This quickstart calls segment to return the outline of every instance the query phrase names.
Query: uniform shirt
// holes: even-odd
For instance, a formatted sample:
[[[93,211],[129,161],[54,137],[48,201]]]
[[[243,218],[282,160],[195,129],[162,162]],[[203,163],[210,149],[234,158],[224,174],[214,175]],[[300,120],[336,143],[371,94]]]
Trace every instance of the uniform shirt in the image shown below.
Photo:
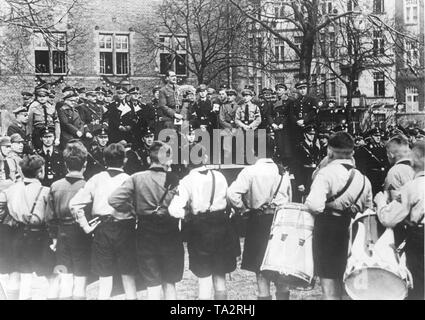
[[[71,200],[69,204],[70,209],[77,211],[84,208],[87,204],[92,204],[92,216],[105,216],[110,215],[119,220],[132,219],[132,211],[121,211],[119,212],[108,204],[108,197],[130,177],[124,173],[122,169],[110,168],[106,171],[98,174],[89,179],[85,185]]]
[[[227,194],[228,199],[235,208],[242,209],[245,207],[249,209],[258,209],[265,204],[272,200],[274,194],[279,184],[281,177],[277,165],[270,159],[259,159],[254,165],[244,168],[240,173],[237,178],[228,189]],[[276,197],[272,203],[278,206],[282,205],[291,201],[291,186],[289,176],[285,174]]]
[[[56,137],[60,137],[60,123],[59,119],[58,114],[55,107],[49,103],[46,103],[43,107],[38,101],[34,101],[29,107],[28,122],[28,133],[32,135],[33,128],[37,127],[38,128],[42,128],[46,126],[55,126],[56,130]],[[46,108],[46,120],[45,116],[44,107]],[[47,119],[47,124],[46,122]]]
[[[171,175],[171,173],[166,172],[163,168],[156,165],[152,165],[149,170],[135,174],[125,181],[122,186],[116,189],[109,198],[109,204],[118,211],[127,211],[134,210],[138,216],[151,215],[160,204],[160,200],[164,195],[167,189],[166,186],[167,175]],[[173,192],[170,190],[176,187],[176,184],[169,187],[170,191],[168,191],[162,203],[160,214],[169,214],[167,209],[173,196]]]
[[[415,174],[414,170],[411,165],[411,159],[400,159],[389,171],[385,180],[384,186],[384,190],[388,191],[395,190],[399,189],[408,182],[414,179]]]
[[[57,238],[57,227],[60,223],[60,221],[67,220],[73,220],[74,218],[69,208],[69,202],[76,194],[86,183],[82,174],[78,173],[68,173],[66,177],[52,184],[49,195],[49,203],[51,215],[46,217],[46,221],[49,227],[49,229],[53,238]]]
[[[49,188],[42,186],[39,180],[35,179],[24,178],[23,181],[19,181],[7,189],[0,193],[0,216],[4,216],[4,210],[8,210],[10,215],[14,220],[25,224],[40,225],[44,223],[47,216],[51,215],[48,203],[49,192]],[[34,205],[33,216],[29,215]]]
[[[311,186],[310,192],[306,200],[305,205],[312,213],[322,213],[326,207],[339,210],[343,210],[351,206],[358,196],[363,186],[363,178],[365,182],[365,187],[357,203],[362,213],[368,208],[372,208],[372,191],[370,181],[357,171],[351,184],[344,194],[333,202],[326,205],[327,200],[342,190],[347,183],[351,172],[344,165],[352,166],[352,160],[339,159],[341,160],[334,160],[318,171]]]
[[[60,110],[59,108],[58,115],[60,120],[61,126],[61,130],[63,142],[66,142],[74,138],[78,138],[76,134],[79,131],[84,134],[84,128],[85,124],[83,120],[81,119],[80,114],[77,109],[64,105]]]
[[[220,110],[220,124],[223,129],[231,129],[236,127],[235,120],[235,115],[237,110],[239,106],[236,102],[232,102],[232,103],[228,102],[223,105],[222,106]]]
[[[180,105],[178,97],[178,86],[176,85],[168,84],[159,90],[159,96],[158,107],[161,112],[160,116],[168,118],[173,118],[175,113],[176,105]]]
[[[42,181],[42,185],[50,187],[53,182],[59,180],[65,176],[67,171],[65,165],[62,153],[55,147],[52,146],[48,148],[42,147],[41,149],[37,149],[35,152],[45,160],[45,175]],[[46,154],[48,149],[50,152],[50,157]]]
[[[425,202],[425,172],[420,172],[415,175],[415,179],[407,183],[399,189],[400,196],[388,204],[385,202],[381,203],[377,203],[377,213],[379,219],[384,226],[392,228],[407,218],[411,222],[415,224],[424,224]]]
[[[78,110],[81,118],[85,125],[87,131],[91,133],[101,128],[103,124],[103,116],[104,112],[102,106],[96,104],[89,101],[88,101],[84,104],[79,106],[79,110]]]
[[[244,103],[237,108],[235,115],[235,122],[238,127],[242,127],[243,124],[248,125],[254,130],[258,128],[261,123],[261,115],[259,107],[255,104],[251,102],[247,103]],[[248,123],[246,123],[246,116],[245,111],[246,109],[246,105],[248,105]]]
[[[200,213],[204,213],[209,210],[213,212],[220,211],[226,209],[227,205],[226,195],[228,186],[227,182],[223,174],[217,171],[206,170],[205,166],[191,170],[189,174],[180,181],[177,193],[174,197],[168,209],[171,216],[178,218],[183,219],[185,215],[185,207],[189,204],[192,213],[196,215]],[[215,179],[214,198],[210,208],[210,201],[212,193],[212,172],[214,172]]]

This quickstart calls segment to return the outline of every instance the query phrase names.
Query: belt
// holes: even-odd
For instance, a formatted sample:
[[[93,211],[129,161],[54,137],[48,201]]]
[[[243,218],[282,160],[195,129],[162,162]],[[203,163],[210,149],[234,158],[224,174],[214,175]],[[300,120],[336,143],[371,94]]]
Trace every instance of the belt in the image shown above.
[[[327,216],[342,217],[346,216],[341,210],[329,208],[325,208],[323,214]]]
[[[23,224],[23,223],[19,225],[19,228],[21,228],[25,231],[37,232],[45,230],[44,226],[31,225]]]
[[[93,218],[97,218],[101,223],[106,222],[115,222],[122,221],[117,219],[111,215],[106,215],[102,216],[98,215],[93,217]]]
[[[202,212],[197,213],[197,215],[202,216],[218,216],[222,215],[224,216],[226,212],[226,210],[220,210],[218,211],[208,211],[204,212],[200,213]]]
[[[73,225],[77,223],[75,219],[73,218],[70,218],[66,219],[60,220],[59,224],[61,225],[70,226],[68,225]]]

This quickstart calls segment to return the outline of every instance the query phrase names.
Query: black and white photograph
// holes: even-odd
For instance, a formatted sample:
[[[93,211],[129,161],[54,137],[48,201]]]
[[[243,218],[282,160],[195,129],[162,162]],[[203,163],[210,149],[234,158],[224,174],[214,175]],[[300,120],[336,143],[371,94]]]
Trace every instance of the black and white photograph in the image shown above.
[[[165,307],[158,311],[172,318],[265,317],[265,300],[424,300],[425,146],[425,0],[0,0],[0,300],[126,300],[163,301]]]

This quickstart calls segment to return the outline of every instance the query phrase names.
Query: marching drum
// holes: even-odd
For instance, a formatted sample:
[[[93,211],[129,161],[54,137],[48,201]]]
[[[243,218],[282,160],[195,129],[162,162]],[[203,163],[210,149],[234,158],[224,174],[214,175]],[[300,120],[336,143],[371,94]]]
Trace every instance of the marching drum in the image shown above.
[[[351,248],[351,252],[347,263],[347,267],[344,276],[344,280],[346,292],[352,299],[359,300],[402,300],[406,298],[408,291],[412,286],[412,277],[406,266],[406,259],[404,254],[400,257],[394,246],[394,234],[392,229],[387,229],[383,235],[374,243],[370,238],[371,228],[368,228],[370,221],[376,221],[376,215],[373,211],[368,210],[353,222],[358,224],[358,229],[357,234]],[[366,216],[366,221],[362,220]]]
[[[314,218],[311,214],[307,212],[302,204],[291,203],[283,206],[276,211],[271,229],[270,237],[261,268],[266,277],[272,277],[277,274],[286,282],[297,287],[308,287],[312,285],[314,274],[314,268],[312,250],[312,237],[314,225]]]

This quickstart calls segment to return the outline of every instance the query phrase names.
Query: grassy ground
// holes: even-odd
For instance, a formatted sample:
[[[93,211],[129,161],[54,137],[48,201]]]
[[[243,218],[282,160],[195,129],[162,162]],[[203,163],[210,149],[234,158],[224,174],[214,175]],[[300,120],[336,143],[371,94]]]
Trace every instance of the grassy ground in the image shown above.
[[[238,266],[236,270],[227,277],[228,296],[229,300],[256,300],[256,283],[255,274],[240,269],[240,261],[238,261]],[[185,250],[185,269],[182,281],[177,284],[178,299],[185,300],[192,300],[196,299],[198,290],[197,279],[188,269],[188,259],[187,250]],[[320,289],[317,282],[313,290],[306,291],[296,290],[291,291],[291,300],[315,300],[320,299]],[[45,279],[41,278],[37,278],[34,286],[33,293],[34,299],[45,299],[47,290],[47,283]],[[89,286],[87,292],[88,299],[95,299],[97,292],[97,286],[96,283]],[[140,300],[146,300],[146,292],[139,292],[138,294]],[[120,300],[124,299],[124,296],[114,296],[113,300]],[[272,294],[274,298],[274,288],[272,288]],[[243,238],[240,243],[243,247]]]

